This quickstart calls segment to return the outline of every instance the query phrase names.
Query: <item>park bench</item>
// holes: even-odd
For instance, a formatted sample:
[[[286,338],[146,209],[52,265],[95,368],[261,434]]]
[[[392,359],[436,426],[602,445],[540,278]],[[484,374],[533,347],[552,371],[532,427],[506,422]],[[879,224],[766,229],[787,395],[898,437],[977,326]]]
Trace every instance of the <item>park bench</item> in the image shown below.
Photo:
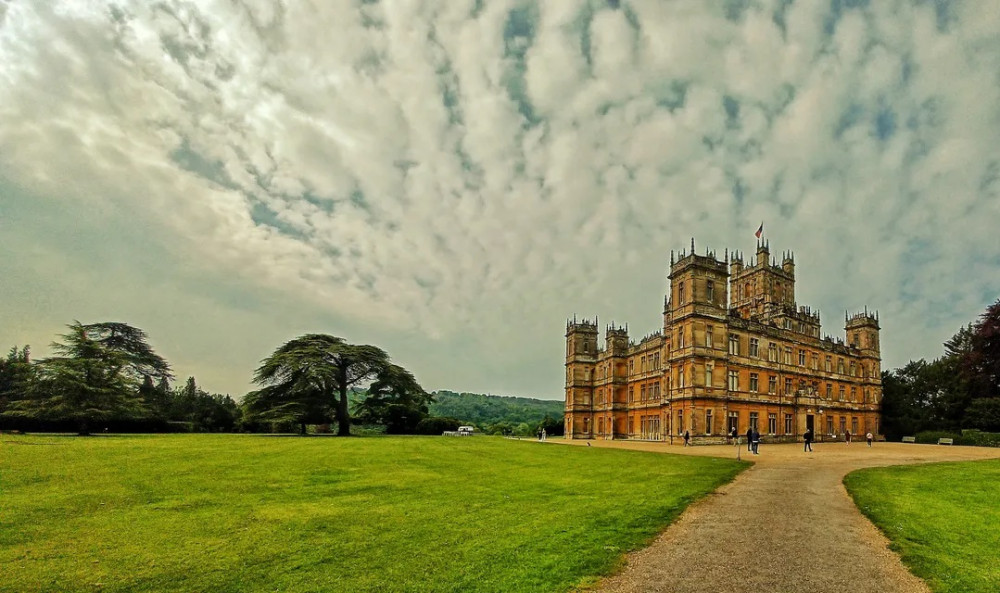
[[[942,445],[953,445],[953,438],[939,438],[937,444]]]
[[[901,439],[903,443],[915,443],[916,441],[915,436],[905,436]]]

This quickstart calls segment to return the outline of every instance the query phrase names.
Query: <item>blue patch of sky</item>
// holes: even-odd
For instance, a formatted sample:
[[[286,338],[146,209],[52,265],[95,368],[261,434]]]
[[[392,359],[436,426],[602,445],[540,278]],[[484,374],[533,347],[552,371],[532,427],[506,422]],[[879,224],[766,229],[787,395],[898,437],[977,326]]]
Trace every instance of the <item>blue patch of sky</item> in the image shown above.
[[[957,21],[957,17],[954,11],[954,6],[959,3],[954,0],[919,0],[919,4],[929,4],[933,6],[935,12],[936,26],[939,32],[947,32],[952,24]]]
[[[722,100],[723,102],[723,106],[727,116],[727,126],[730,128],[739,128],[739,121],[740,105],[737,99],[729,95],[725,95]]]
[[[783,39],[787,36],[787,28],[786,15],[788,7],[793,4],[793,0],[780,0],[776,6],[772,16],[772,20],[779,29],[781,31]]]
[[[672,112],[684,107],[687,93],[690,82],[685,80],[675,79],[673,80],[666,80],[650,86],[649,90],[658,106],[663,107]]]
[[[304,232],[279,218],[276,212],[266,205],[258,201],[251,199],[251,206],[250,215],[253,222],[258,226],[266,226],[274,229],[285,235],[293,237],[297,239],[304,240],[308,238]]]
[[[834,137],[839,139],[847,130],[862,121],[865,113],[864,107],[857,103],[850,103],[841,114],[834,129],[833,133]]]
[[[503,77],[503,82],[509,97],[516,104],[528,127],[538,124],[540,119],[537,115],[528,95],[525,77],[526,71],[526,54],[533,42],[536,34],[536,24],[539,17],[538,7],[534,5],[522,5],[510,10],[504,27],[505,57],[510,64]]]
[[[874,119],[874,131],[879,140],[887,140],[894,134],[897,126],[896,121],[896,116],[893,110],[887,106],[882,106],[877,113]]]
[[[740,22],[743,18],[750,5],[749,0],[724,0],[723,5],[723,13],[726,19],[733,22]]]
[[[192,148],[188,139],[184,138],[179,146],[168,154],[171,161],[181,168],[229,189],[238,189],[236,185],[227,174],[221,161],[206,158]]]
[[[831,0],[829,12],[824,18],[824,30],[827,35],[831,35],[835,30],[837,24],[845,11],[850,10],[867,8],[871,0]]]

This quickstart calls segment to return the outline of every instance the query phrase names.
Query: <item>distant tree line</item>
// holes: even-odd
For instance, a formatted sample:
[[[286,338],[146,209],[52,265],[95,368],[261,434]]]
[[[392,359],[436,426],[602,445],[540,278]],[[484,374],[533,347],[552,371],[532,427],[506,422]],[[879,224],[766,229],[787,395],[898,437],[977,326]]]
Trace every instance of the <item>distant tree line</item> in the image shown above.
[[[182,386],[172,386],[173,375],[169,363],[153,350],[143,330],[118,322],[83,324],[76,321],[52,344],[53,356],[35,362],[28,346],[12,348],[5,358],[0,359],[0,429],[32,431],[76,431],[80,436],[103,431],[163,432],[306,431],[307,425],[325,426],[336,422],[338,435],[349,435],[352,422],[381,426],[387,433],[415,433],[428,415],[427,406],[434,398],[423,390],[409,371],[392,363],[386,353],[375,346],[350,344],[337,337],[313,333],[288,341],[263,361],[252,377],[260,388],[245,395],[241,404],[228,395],[207,393],[190,376]]]
[[[520,397],[489,395],[473,393],[459,393],[446,390],[434,391],[434,400],[429,406],[429,411],[432,416],[454,418],[463,424],[475,426],[479,431],[488,434],[530,436],[535,434],[539,428],[545,428],[548,435],[563,435],[563,411],[564,403],[560,400],[543,400]]]
[[[1000,299],[985,311],[976,322],[962,328],[950,339],[944,343],[944,355],[930,362],[922,359],[910,362],[901,368],[882,372],[883,394],[882,408],[883,430],[889,440],[928,431],[958,431],[964,429],[974,429],[989,432],[1000,432]]]
[[[374,346],[349,344],[341,338],[323,334],[305,334],[281,345],[255,369],[252,380],[259,388],[244,395],[239,403],[232,396],[207,392],[191,377],[176,386],[170,364],[151,348],[145,331],[116,321],[84,324],[76,321],[52,344],[53,356],[33,361],[29,346],[12,348],[5,358],[0,358],[0,429],[31,431],[74,431],[82,435],[98,432],[282,432],[333,431],[344,436],[360,430],[393,434],[435,434],[472,424],[480,433],[529,436],[544,428],[549,435],[563,434],[562,402],[445,391],[428,394],[407,369],[393,363],[386,352]]]

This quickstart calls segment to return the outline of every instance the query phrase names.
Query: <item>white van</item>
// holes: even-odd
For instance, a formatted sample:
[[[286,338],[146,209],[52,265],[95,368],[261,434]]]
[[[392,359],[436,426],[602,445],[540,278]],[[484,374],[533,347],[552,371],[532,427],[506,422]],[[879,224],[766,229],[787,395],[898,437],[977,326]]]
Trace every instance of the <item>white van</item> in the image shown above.
[[[474,428],[473,426],[460,426],[458,429],[458,436],[473,436]]]

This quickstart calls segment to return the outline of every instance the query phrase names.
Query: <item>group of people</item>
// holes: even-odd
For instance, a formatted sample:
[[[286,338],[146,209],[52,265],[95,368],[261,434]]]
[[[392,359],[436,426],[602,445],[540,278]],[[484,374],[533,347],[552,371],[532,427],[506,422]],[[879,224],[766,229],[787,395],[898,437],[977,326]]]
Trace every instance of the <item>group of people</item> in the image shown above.
[[[749,427],[746,433],[748,451],[755,455],[759,455],[760,433],[755,427]],[[814,433],[810,427],[803,435],[804,447],[804,452],[813,452],[812,445],[814,439]],[[872,447],[873,438],[873,434],[869,431],[866,435],[866,440],[868,447]],[[735,442],[737,437],[737,431],[734,426],[728,436]],[[689,446],[689,432],[685,430],[683,437],[685,446]],[[851,435],[850,431],[845,431],[845,442],[849,445],[851,442]]]

